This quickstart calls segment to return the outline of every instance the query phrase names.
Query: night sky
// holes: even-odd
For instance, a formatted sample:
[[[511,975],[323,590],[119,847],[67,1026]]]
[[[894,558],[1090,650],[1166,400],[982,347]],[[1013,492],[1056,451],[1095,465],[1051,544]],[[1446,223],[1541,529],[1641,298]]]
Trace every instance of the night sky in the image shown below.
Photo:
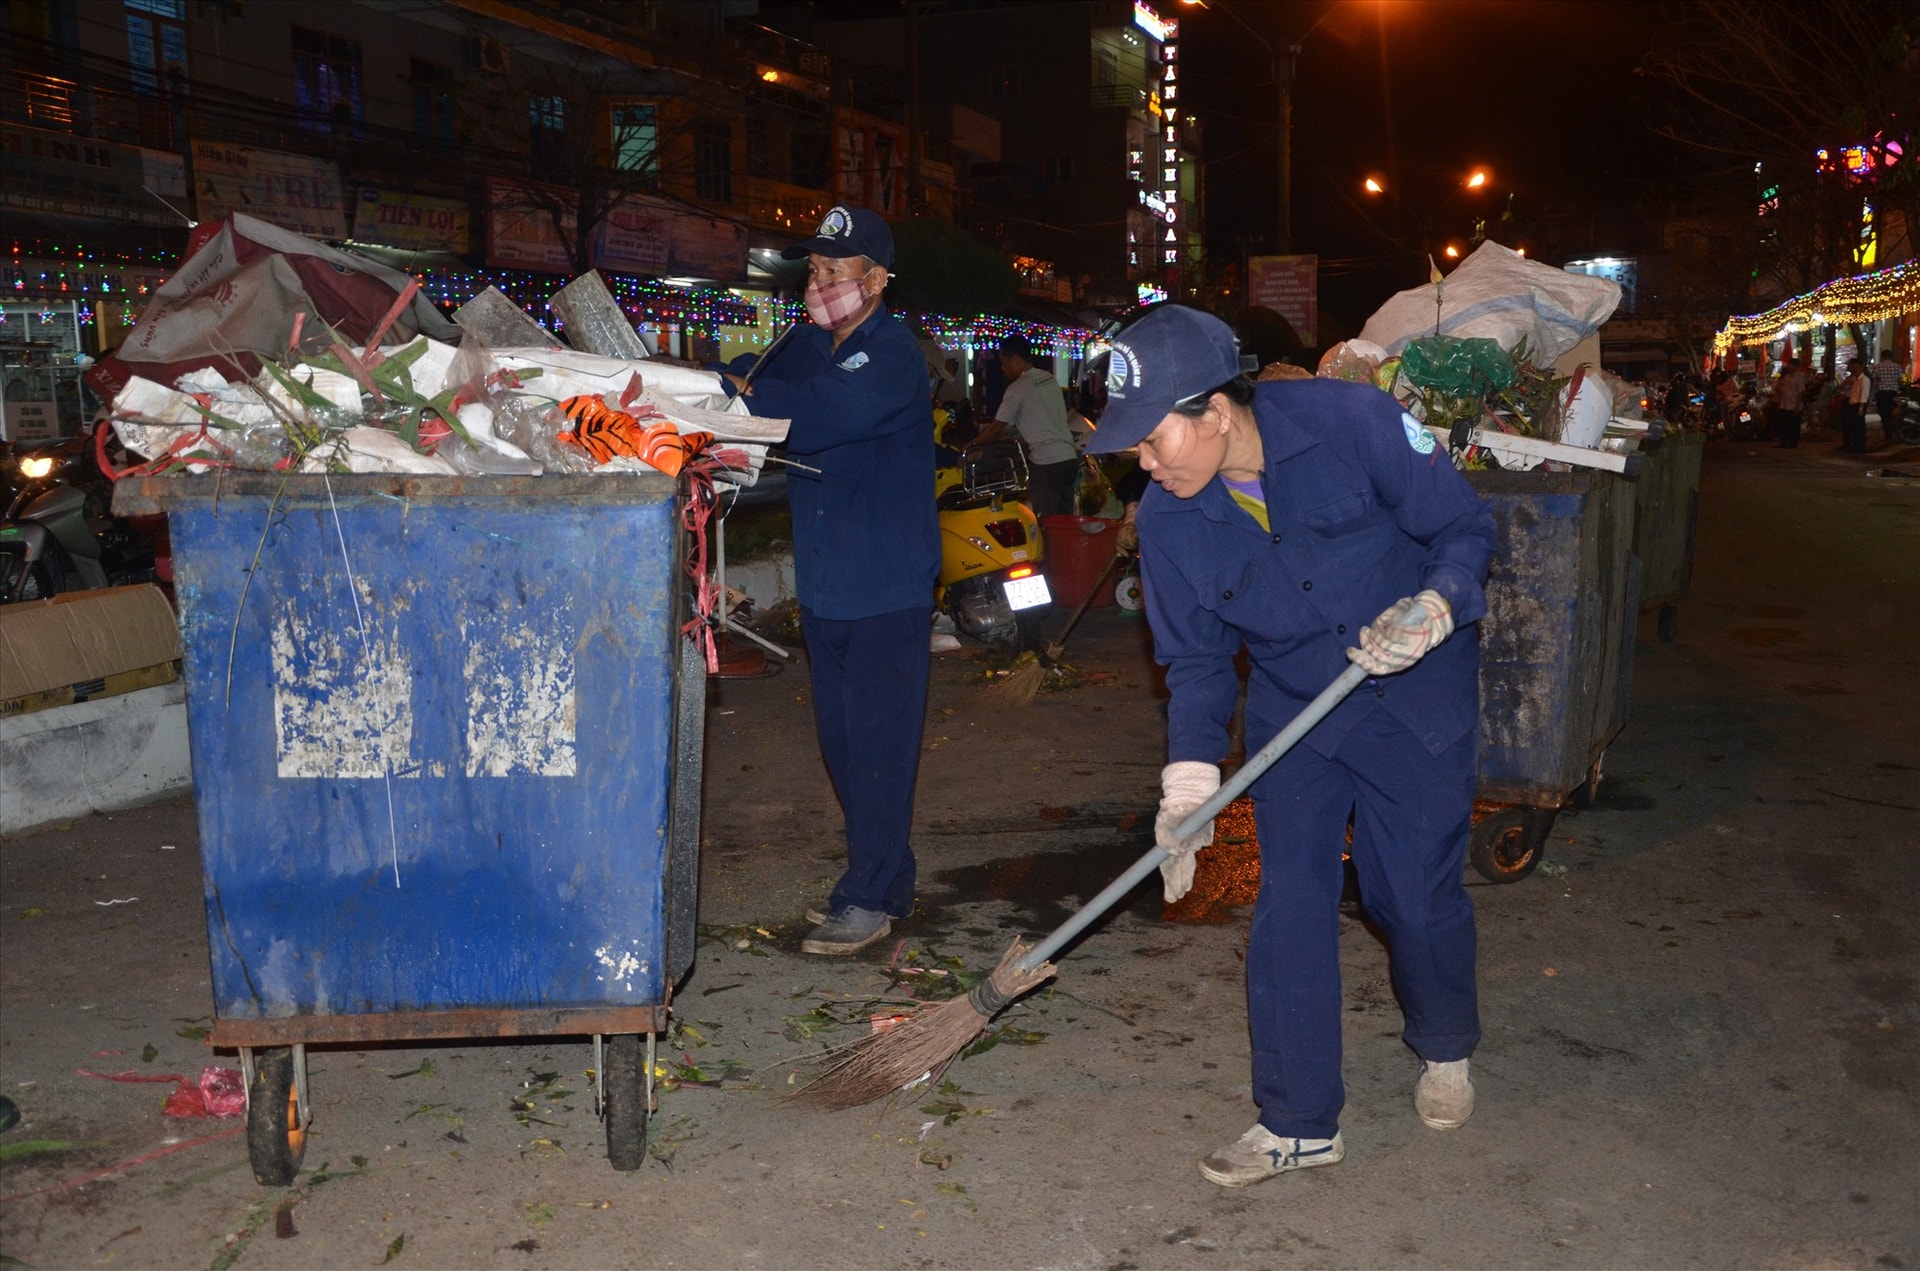
[[[1542,219],[1580,211],[1611,212],[1659,191],[1672,153],[1654,141],[1646,127],[1653,87],[1632,72],[1664,27],[1661,0],[1208,0],[1206,9],[1172,0],[1149,0],[1161,14],[1181,20],[1181,104],[1202,121],[1207,169],[1206,251],[1217,265],[1271,249],[1276,231],[1276,95],[1268,54],[1248,28],[1277,49],[1302,43],[1293,95],[1293,211],[1295,250],[1321,256],[1321,313],[1353,331],[1394,291],[1425,281],[1424,246],[1449,235],[1464,245],[1475,207],[1491,210],[1510,199],[1522,243],[1549,259],[1556,242],[1540,228]],[[897,16],[903,0],[762,0],[761,19],[806,37],[809,20]],[[977,9],[984,20],[1014,0],[921,0],[938,10]],[[1372,172],[1384,176],[1399,202],[1366,201],[1360,183]],[[1476,164],[1493,173],[1484,191],[1448,198]],[[1582,246],[1619,252],[1632,248],[1600,226]],[[1088,56],[1063,30],[1061,57]]]
[[[1293,210],[1295,249],[1322,255],[1322,310],[1356,328],[1390,292],[1425,280],[1418,248],[1449,236],[1463,243],[1475,207],[1495,209],[1510,197],[1519,232],[1549,214],[1617,206],[1658,188],[1663,152],[1645,129],[1647,87],[1632,71],[1661,29],[1661,4],[1622,0],[1211,0],[1211,10],[1162,1],[1181,16],[1184,105],[1203,122],[1208,168],[1207,246],[1216,261],[1238,259],[1243,246],[1265,251],[1275,233],[1275,98],[1266,50],[1247,34],[1249,25],[1280,49],[1304,36],[1293,97]],[[1360,183],[1378,173],[1401,201],[1367,200]],[[1473,195],[1457,186],[1475,166],[1487,166],[1493,179]],[[1361,217],[1370,216],[1381,233],[1368,232]]]

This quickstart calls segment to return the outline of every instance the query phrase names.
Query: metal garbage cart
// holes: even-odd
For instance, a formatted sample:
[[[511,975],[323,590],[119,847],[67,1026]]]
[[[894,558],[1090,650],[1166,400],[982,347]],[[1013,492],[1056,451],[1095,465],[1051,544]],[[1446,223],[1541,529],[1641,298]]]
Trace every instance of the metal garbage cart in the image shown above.
[[[1517,882],[1536,868],[1553,821],[1563,805],[1588,803],[1599,783],[1603,752],[1626,724],[1640,568],[1630,549],[1636,495],[1632,483],[1608,472],[1487,471],[1466,474],[1493,509],[1500,541],[1486,583],[1488,614],[1480,623],[1481,734],[1477,799],[1468,857],[1476,870],[1492,882]]]
[[[1697,431],[1681,432],[1668,429],[1658,443],[1642,452],[1647,458],[1638,479],[1632,545],[1643,570],[1638,610],[1657,609],[1656,630],[1661,641],[1671,643],[1677,636],[1678,602],[1690,586],[1695,549],[1701,464],[1706,434]]]
[[[592,1036],[596,1099],[616,1169],[643,1164],[656,1035],[665,1030],[670,992],[693,962],[705,662],[681,630],[688,606],[680,496],[672,479],[647,474],[536,478],[229,475],[122,482],[117,509],[167,511],[172,525],[216,1020],[209,1044],[239,1049],[249,1096],[247,1139],[257,1181],[284,1186],[298,1172],[311,1112],[305,1064],[308,1045],[568,1035]]]

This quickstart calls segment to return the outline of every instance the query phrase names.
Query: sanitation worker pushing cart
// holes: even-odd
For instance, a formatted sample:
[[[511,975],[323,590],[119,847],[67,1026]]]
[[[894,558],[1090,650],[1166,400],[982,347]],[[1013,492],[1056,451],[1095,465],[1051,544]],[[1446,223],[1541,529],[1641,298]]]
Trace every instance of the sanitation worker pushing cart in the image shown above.
[[[1405,1015],[1403,1038],[1420,1061],[1413,1106],[1425,1125],[1445,1131],[1466,1123],[1475,1103],[1468,1062],[1479,1040],[1473,911],[1461,880],[1476,780],[1478,706],[1477,622],[1485,612],[1483,585],[1496,538],[1493,516],[1439,446],[1386,392],[1325,378],[1253,384],[1226,323],[1173,304],[1154,310],[1114,339],[1107,380],[1108,402],[1089,450],[1105,453],[1138,446],[1140,465],[1155,481],[1140,503],[1137,524],[1155,656],[1167,668],[1169,749],[1156,828],[1168,901],[1184,896],[1212,827],[1181,841],[1174,829],[1217,789],[1239,685],[1233,660],[1244,645],[1252,665],[1247,691],[1246,736],[1271,737],[1352,661],[1371,676],[1251,788],[1263,870],[1246,959],[1256,1124],[1199,1163],[1206,1179],[1231,1188],[1343,1159],[1339,910],[1347,826],[1365,908],[1387,934],[1392,982]]]
[[[867,208],[831,207],[814,236],[783,251],[785,258],[809,260],[805,305],[812,323],[761,361],[752,377],[728,376],[753,412],[792,419],[787,451],[797,465],[788,481],[801,626],[809,656],[819,746],[844,813],[848,866],[823,906],[808,913],[815,926],[802,943],[804,953],[849,955],[883,938],[912,909],[917,866],[908,839],[930,671],[929,619],[940,554],[936,509],[926,476],[933,469],[933,425],[923,351],[904,325],[889,315],[882,301],[895,248],[887,223]]]

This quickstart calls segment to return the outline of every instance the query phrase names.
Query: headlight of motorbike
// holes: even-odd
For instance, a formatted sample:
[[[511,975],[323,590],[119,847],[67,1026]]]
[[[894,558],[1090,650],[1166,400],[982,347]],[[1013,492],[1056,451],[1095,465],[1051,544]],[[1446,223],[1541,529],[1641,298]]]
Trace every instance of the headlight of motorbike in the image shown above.
[[[46,477],[53,470],[54,462],[52,456],[25,456],[19,462],[19,470],[22,476],[30,480],[36,480]]]

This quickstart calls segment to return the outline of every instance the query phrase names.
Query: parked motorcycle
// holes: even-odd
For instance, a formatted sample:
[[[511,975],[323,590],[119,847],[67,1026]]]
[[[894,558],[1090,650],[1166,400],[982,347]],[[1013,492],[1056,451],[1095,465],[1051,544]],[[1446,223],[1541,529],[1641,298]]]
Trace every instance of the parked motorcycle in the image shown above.
[[[1891,420],[1882,420],[1882,431],[1888,441],[1908,446],[1920,446],[1920,383],[1905,385],[1896,392]]]
[[[111,483],[95,464],[92,437],[85,434],[40,446],[13,446],[0,462],[10,491],[5,516],[0,522],[0,603],[45,598],[65,592],[156,580],[156,538],[164,535],[164,521],[140,526],[110,514]]]
[[[951,618],[958,632],[1006,652],[1040,647],[1043,624],[1052,607],[1052,594],[1040,567],[1045,554],[1038,521],[1029,507],[1016,499],[1028,481],[1025,461],[1018,445],[1010,442],[976,449],[960,457],[957,465],[936,471],[936,495],[943,556],[936,587],[936,607]]]

